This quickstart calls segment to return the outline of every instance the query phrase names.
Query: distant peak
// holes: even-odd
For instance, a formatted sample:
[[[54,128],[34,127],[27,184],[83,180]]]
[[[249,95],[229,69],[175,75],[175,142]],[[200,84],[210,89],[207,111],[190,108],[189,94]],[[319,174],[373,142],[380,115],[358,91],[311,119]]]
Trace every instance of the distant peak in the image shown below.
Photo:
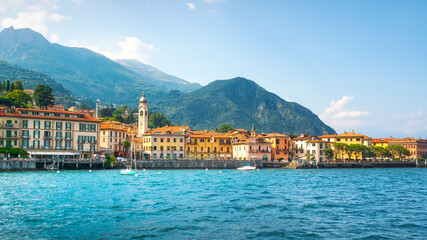
[[[26,43],[31,45],[34,47],[43,48],[49,45],[50,43],[43,35],[29,28],[16,29],[12,26],[9,27],[4,29],[0,32],[0,48],[4,49],[19,43]]]

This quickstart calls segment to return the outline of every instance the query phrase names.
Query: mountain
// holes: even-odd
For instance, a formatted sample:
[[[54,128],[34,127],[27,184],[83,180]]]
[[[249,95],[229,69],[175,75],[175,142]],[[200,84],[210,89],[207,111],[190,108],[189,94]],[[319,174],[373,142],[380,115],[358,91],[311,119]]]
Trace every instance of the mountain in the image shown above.
[[[197,83],[191,83],[179,78],[165,73],[156,68],[143,63],[137,60],[129,59],[120,59],[115,61],[126,68],[140,75],[145,77],[144,79],[149,82],[169,92],[171,90],[178,90],[182,92],[190,92],[197,89],[201,87],[201,85]]]
[[[38,84],[49,85],[53,89],[57,104],[62,104],[68,107],[75,105],[75,101],[77,101],[77,99],[70,91],[66,89],[59,83],[54,80],[49,76],[43,73],[38,72],[34,71],[14,65],[8,63],[0,60],[0,81],[5,81],[3,80],[9,79],[12,83],[16,80],[22,81],[24,89],[30,89],[34,90]]]
[[[12,27],[0,31],[0,60],[47,74],[56,80],[79,97],[83,96],[93,100],[100,98],[104,102],[109,102],[119,104],[123,104],[136,105],[141,94],[144,90],[148,98],[156,99],[166,95],[165,91],[151,83],[143,77],[102,55],[84,48],[67,47],[57,44],[52,44],[40,34],[30,29],[15,29]]]
[[[188,125],[197,130],[206,129],[214,129],[224,123],[228,124],[236,128],[240,128],[251,129],[252,124],[254,124],[258,132],[275,132],[287,134],[299,134],[304,133],[317,135],[330,134],[336,133],[332,128],[326,125],[312,112],[308,109],[296,103],[285,101],[278,96],[265,90],[254,82],[243,78],[239,77],[229,80],[217,80],[201,88],[189,93],[182,93],[178,91],[172,91],[166,96],[161,99],[149,102],[152,110],[161,112],[174,123],[180,125]]]
[[[49,85],[55,92],[67,95],[73,95],[70,91],[66,89],[59,83],[54,80],[49,76],[43,73],[38,72],[34,71],[14,65],[8,63],[0,60],[0,80],[2,81],[8,79],[12,82],[18,80],[22,82],[25,89],[35,89],[37,85],[41,84],[45,85]]]

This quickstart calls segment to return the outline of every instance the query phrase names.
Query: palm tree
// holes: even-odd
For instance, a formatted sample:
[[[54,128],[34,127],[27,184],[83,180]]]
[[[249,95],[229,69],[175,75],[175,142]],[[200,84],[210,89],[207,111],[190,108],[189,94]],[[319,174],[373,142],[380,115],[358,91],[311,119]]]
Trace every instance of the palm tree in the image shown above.
[[[164,146],[163,145],[160,146],[161,155],[163,158],[163,154]]]
[[[126,140],[122,142],[122,145],[125,151],[125,155],[127,156],[127,152],[131,145],[132,144],[128,141]]]
[[[171,148],[172,152],[171,150],[172,157],[173,159],[173,154],[175,149],[176,151],[176,146],[171,146]]]

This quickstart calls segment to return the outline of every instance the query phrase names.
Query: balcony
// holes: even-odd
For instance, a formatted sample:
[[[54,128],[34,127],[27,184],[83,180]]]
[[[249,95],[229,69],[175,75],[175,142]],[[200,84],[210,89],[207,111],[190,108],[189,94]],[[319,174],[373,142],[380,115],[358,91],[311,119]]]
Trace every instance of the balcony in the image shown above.
[[[31,137],[28,135],[22,135],[22,139],[29,139]]]
[[[59,138],[58,136],[54,138],[57,140],[62,141],[63,140],[62,136],[60,137]]]
[[[49,146],[42,146],[44,147],[40,147],[43,149],[53,149]]]
[[[19,136],[15,134],[14,135],[6,136],[6,138],[19,138]]]
[[[53,138],[50,136],[44,136],[43,139],[47,140],[51,140]]]
[[[95,144],[97,143],[97,140],[94,140],[90,141],[90,143]]]
[[[71,141],[72,139],[72,137],[65,137],[66,142],[67,141]]]

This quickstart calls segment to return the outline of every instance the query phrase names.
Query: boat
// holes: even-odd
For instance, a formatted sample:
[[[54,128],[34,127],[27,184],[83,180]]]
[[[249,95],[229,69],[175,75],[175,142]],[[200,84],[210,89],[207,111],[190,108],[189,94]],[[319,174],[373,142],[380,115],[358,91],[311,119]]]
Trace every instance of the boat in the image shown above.
[[[238,168],[237,169],[237,170],[242,171],[252,171],[256,170],[256,166],[252,166],[250,165],[250,161],[248,162],[242,166]]]
[[[136,176],[138,176],[137,172],[136,161],[135,159],[135,164],[134,162],[133,155],[132,153],[131,155],[131,165],[126,168],[128,169],[123,169],[120,171],[121,175]],[[133,141],[133,134],[132,137],[131,149],[132,151]],[[133,163],[134,163],[135,167],[133,170]]]

